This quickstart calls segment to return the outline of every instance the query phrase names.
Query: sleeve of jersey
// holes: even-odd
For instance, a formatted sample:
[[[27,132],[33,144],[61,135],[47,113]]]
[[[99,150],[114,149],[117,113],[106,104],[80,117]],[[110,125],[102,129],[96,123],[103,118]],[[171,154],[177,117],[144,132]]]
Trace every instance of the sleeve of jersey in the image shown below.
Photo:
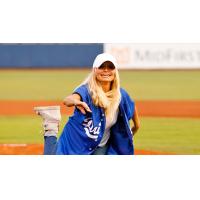
[[[83,102],[87,102],[87,89],[85,85],[83,85],[77,88],[73,91],[73,94],[79,94],[81,98],[81,99]]]
[[[129,95],[124,89],[123,91],[122,95],[123,93],[124,107],[125,111],[127,115],[128,120],[129,120],[133,117],[135,108],[135,104],[134,102]]]

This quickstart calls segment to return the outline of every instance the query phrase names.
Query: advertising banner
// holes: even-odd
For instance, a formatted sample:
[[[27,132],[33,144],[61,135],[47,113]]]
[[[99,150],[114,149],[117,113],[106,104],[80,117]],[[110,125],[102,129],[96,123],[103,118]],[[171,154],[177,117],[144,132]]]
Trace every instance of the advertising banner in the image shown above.
[[[117,58],[119,64],[119,68],[132,69],[195,69],[200,68],[200,44],[196,43],[196,44],[187,43],[189,44],[179,44],[159,43],[155,44],[151,43],[147,44],[118,44],[104,44],[104,52],[110,53]]]

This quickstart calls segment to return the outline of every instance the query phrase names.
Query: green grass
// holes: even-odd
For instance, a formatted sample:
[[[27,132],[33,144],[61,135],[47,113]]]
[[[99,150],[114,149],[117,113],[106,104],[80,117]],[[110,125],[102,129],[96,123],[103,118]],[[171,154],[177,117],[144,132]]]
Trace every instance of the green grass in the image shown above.
[[[200,92],[197,92],[197,88],[200,88],[200,71],[129,71],[123,71],[120,73],[121,77],[121,82],[123,87],[127,89],[127,90],[135,99],[146,100],[200,100]]]
[[[0,100],[4,99],[17,100],[56,100],[63,99],[66,95],[70,94],[75,87],[80,84],[82,79],[86,76],[88,72],[84,71],[53,71],[24,71],[18,70],[20,71],[0,71]]]
[[[142,149],[163,152],[171,152],[177,154],[200,154],[200,119],[196,119],[174,118],[154,118],[143,117],[141,120],[141,128],[135,136],[134,142],[136,149]]]
[[[89,70],[74,70],[76,71],[68,70],[35,71],[30,70],[24,71],[23,70],[7,71],[2,70],[0,73],[0,100],[7,99],[16,100],[14,99],[23,100],[61,100],[67,95],[71,93],[76,86],[80,84],[89,73]],[[120,71],[121,82],[121,86],[125,88],[130,94],[134,99],[145,100],[155,99],[166,100],[173,100],[177,99],[188,100],[200,100],[200,93],[196,91],[200,86],[200,71]]]

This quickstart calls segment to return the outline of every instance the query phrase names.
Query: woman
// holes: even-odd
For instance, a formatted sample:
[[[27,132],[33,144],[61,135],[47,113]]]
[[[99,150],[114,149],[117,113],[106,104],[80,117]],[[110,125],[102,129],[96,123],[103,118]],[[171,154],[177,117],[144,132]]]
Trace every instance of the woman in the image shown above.
[[[85,154],[85,155],[92,154],[94,155],[99,154],[109,154],[113,155],[122,154],[127,155],[134,154],[133,141],[133,136],[137,131],[140,125],[138,117],[137,110],[133,101],[125,90],[120,87],[119,75],[117,68],[117,63],[115,59],[112,55],[105,53],[98,55],[94,61],[92,71],[86,80],[78,87],[77,87],[73,93],[64,99],[64,104],[69,107],[75,106],[74,114],[69,119],[63,130],[63,131],[57,143],[56,135],[60,118],[57,107],[53,107],[54,111],[57,109],[57,117],[48,121],[41,109],[40,112],[37,107],[36,110],[44,119],[45,133],[45,154]],[[129,120],[132,119],[134,125],[130,130]]]

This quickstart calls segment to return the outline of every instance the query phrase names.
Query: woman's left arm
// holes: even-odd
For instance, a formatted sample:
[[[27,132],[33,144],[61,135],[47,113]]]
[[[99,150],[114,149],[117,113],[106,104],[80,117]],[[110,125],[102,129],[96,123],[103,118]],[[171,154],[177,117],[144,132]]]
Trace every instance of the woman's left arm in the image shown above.
[[[131,129],[131,130],[134,136],[135,134],[138,130],[140,127],[140,122],[137,110],[136,105],[135,108],[134,115],[132,117],[133,123],[134,125]]]

